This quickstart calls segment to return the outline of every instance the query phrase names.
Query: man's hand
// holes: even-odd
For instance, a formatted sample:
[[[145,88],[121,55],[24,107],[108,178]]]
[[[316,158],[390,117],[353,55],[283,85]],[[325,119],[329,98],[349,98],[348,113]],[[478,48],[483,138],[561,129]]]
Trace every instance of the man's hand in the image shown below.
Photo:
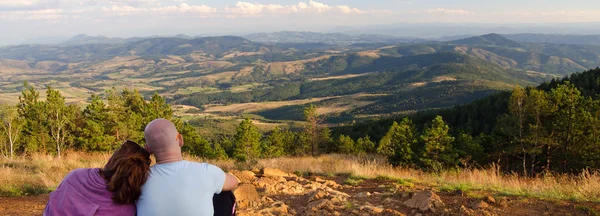
[[[226,173],[226,176],[225,181],[223,185],[222,191],[230,191],[236,189],[238,185],[238,179],[234,176],[232,174]]]

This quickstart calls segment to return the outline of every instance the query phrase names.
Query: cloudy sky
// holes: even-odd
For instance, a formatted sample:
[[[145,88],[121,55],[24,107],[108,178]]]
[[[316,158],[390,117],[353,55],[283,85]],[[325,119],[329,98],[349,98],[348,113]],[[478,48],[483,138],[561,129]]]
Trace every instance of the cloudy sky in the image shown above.
[[[0,44],[10,44],[33,38],[56,37],[63,37],[81,34],[129,37],[134,36],[187,34],[192,35],[226,34],[286,30],[325,30],[338,26],[357,26],[384,25],[396,23],[543,23],[600,22],[600,1],[596,0],[414,0],[251,0],[244,1],[226,0],[63,0],[0,0]]]

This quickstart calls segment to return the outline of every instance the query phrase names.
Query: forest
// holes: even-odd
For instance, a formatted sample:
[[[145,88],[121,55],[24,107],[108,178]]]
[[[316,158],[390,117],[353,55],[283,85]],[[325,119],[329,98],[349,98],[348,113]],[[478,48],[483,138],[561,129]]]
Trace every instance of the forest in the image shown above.
[[[272,131],[262,135],[249,117],[240,122],[234,136],[201,137],[197,128],[174,116],[171,106],[157,93],[147,100],[136,90],[108,90],[104,98],[93,95],[84,109],[67,103],[59,91],[47,87],[45,100],[40,99],[40,93],[26,83],[16,106],[2,105],[0,116],[3,120],[1,153],[5,157],[38,153],[54,154],[60,157],[66,151],[109,152],[117,148],[122,140],[131,140],[143,144],[143,129],[148,122],[156,118],[172,119],[184,137],[185,143],[183,150],[189,154],[205,158],[230,158],[240,161],[250,162],[262,158],[271,158],[289,155],[297,156],[306,155],[314,156],[325,153],[362,154],[382,154],[387,156],[390,163],[397,166],[412,167],[432,171],[469,167],[499,166],[503,171],[529,175],[538,175],[547,172],[576,173],[585,169],[600,169],[600,101],[597,96],[600,91],[600,69],[594,69],[545,83],[535,88],[516,87],[512,92],[502,92],[471,103],[444,110],[421,112],[409,116],[332,128],[326,127],[324,123],[325,116],[317,114],[315,104],[303,107],[304,128],[296,130],[278,126]]]

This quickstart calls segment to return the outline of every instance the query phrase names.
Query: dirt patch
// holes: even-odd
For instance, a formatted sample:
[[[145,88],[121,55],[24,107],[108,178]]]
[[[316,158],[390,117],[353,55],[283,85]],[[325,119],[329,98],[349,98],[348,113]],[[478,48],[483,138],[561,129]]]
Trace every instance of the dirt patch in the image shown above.
[[[444,76],[439,76],[434,78],[433,77],[432,82],[436,82],[451,81],[456,81],[457,79],[452,77]]]
[[[0,215],[7,216],[12,216],[41,215],[44,209],[49,196],[48,193],[44,195],[35,196],[19,197],[0,197]]]

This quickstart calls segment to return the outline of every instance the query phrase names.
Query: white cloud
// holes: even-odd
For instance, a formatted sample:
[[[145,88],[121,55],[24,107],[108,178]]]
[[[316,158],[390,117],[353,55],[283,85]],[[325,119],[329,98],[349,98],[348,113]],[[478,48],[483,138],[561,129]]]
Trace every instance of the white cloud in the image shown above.
[[[63,12],[62,10],[58,9],[45,9],[43,10],[20,11],[17,11],[0,12],[0,19],[15,20],[57,20],[62,19],[67,17]]]
[[[362,11],[356,8],[351,8],[347,6],[337,6],[337,7],[341,12],[346,13],[359,13],[357,14],[363,13]]]
[[[433,9],[425,11],[428,13],[441,13],[450,14],[467,15],[473,15],[476,13],[464,10],[449,9],[441,8],[436,8],[438,9]]]
[[[259,16],[271,14],[279,14],[302,13],[317,13],[336,12],[346,14],[361,14],[366,12],[356,8],[352,8],[348,6],[344,5],[339,5],[333,6],[318,2],[310,0],[308,3],[304,2],[300,2],[295,5],[267,4],[253,3],[238,1],[234,7],[226,6],[223,11],[227,14],[234,15],[229,17],[235,17],[235,15],[244,16]]]
[[[0,2],[0,7],[25,7],[32,6],[36,5],[40,3],[40,1],[34,0],[3,0],[1,1]]]
[[[155,12],[158,13],[202,13],[207,14],[216,12],[217,10],[208,6],[204,5],[193,5],[191,6],[185,3],[181,3],[180,5],[174,6],[152,7],[148,8],[142,7],[134,7],[125,5],[125,6],[112,5],[111,7],[103,7],[101,10],[104,12],[108,12],[117,15],[122,16],[134,14],[149,13]]]

